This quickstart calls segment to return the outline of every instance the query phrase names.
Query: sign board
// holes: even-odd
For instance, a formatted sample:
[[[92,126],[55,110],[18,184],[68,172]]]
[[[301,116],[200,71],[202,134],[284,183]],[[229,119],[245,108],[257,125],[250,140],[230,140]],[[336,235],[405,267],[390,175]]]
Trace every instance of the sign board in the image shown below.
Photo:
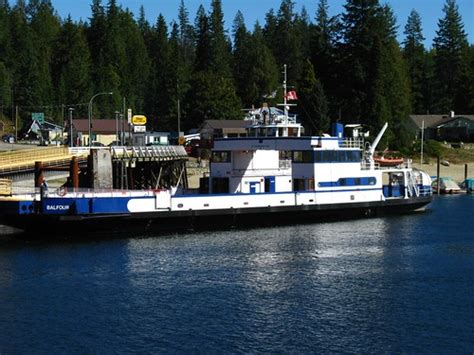
[[[145,116],[141,115],[134,115],[132,118],[132,124],[136,126],[141,126],[146,125],[147,121],[147,118]]]
[[[129,108],[127,111],[127,116],[128,124],[131,124],[132,120],[132,109]]]
[[[133,126],[134,132],[135,133],[141,133],[146,132],[146,126]]]
[[[32,116],[32,120],[35,120],[39,122],[40,123],[44,123],[44,113],[42,112],[34,112],[30,115]]]

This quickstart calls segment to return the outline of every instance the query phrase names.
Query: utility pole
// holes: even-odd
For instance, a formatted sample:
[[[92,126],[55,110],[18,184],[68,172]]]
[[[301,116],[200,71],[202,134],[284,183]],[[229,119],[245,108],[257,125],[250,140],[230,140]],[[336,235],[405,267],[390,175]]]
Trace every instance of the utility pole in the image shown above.
[[[116,136],[115,145],[117,145],[117,143],[119,140],[119,117],[120,113],[119,111],[115,111],[116,128]]]
[[[69,145],[70,147],[74,147],[73,127],[72,120],[72,114],[74,110],[74,108],[70,107],[69,110],[69,115],[70,133],[70,140],[69,138],[70,143]]]
[[[18,110],[19,110],[18,106],[19,105],[15,106],[15,143],[17,142],[18,138]]]
[[[421,146],[420,163],[420,167],[423,163],[423,152],[424,136],[424,120],[422,121],[421,136]]]

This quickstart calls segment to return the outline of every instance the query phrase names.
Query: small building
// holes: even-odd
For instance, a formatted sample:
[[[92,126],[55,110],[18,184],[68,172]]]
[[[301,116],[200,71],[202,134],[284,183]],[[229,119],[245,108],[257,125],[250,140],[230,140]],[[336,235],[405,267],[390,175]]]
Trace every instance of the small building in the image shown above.
[[[134,133],[132,139],[133,146],[141,146],[162,145],[169,145],[170,139],[170,132],[161,132],[149,131],[151,132],[146,132]]]
[[[420,139],[422,127],[424,127],[424,138],[441,141],[456,142],[474,142],[474,115],[466,114],[455,115],[453,111],[448,115],[410,115],[411,120],[414,125],[416,131],[415,136]]]
[[[211,140],[215,138],[247,137],[247,132],[246,128],[253,123],[247,120],[207,120],[202,123],[199,129],[199,133],[201,134],[201,139],[206,140]]]
[[[19,133],[26,139],[31,140],[38,140],[40,144],[44,145],[55,144],[61,144],[63,140],[63,127],[60,126],[51,122],[46,121],[32,120],[24,126],[23,132]]]
[[[117,129],[119,133],[119,136],[122,131],[122,127],[121,123],[123,123],[123,129],[126,133],[125,136],[128,137],[128,122],[121,122],[114,119],[92,119],[92,142],[97,142],[104,145],[108,145],[119,140],[117,136]],[[73,119],[73,135],[75,139],[75,145],[89,146],[89,119]],[[66,134],[69,134],[70,130],[69,126],[69,122],[66,121]],[[118,128],[116,127],[118,122]]]

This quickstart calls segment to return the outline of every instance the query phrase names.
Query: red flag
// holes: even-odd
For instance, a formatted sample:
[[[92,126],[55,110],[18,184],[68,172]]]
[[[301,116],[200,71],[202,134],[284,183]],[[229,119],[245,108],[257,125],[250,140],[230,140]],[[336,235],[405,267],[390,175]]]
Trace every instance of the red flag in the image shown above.
[[[298,100],[298,98],[296,92],[296,91],[292,90],[294,91],[289,91],[286,96],[287,100]]]

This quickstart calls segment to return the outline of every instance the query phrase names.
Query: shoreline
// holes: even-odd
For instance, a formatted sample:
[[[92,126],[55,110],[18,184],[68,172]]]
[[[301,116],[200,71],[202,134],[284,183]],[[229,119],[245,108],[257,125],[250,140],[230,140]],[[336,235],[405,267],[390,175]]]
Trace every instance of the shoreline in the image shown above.
[[[474,178],[474,163],[470,162],[471,163],[455,164],[451,164],[447,166],[440,165],[440,177],[451,177],[455,182],[460,183],[464,181],[465,177],[465,165],[469,166],[468,167],[468,171],[467,178]],[[420,165],[421,164],[412,162],[412,167],[426,172],[432,177],[436,177],[437,171],[437,163],[432,163]]]

